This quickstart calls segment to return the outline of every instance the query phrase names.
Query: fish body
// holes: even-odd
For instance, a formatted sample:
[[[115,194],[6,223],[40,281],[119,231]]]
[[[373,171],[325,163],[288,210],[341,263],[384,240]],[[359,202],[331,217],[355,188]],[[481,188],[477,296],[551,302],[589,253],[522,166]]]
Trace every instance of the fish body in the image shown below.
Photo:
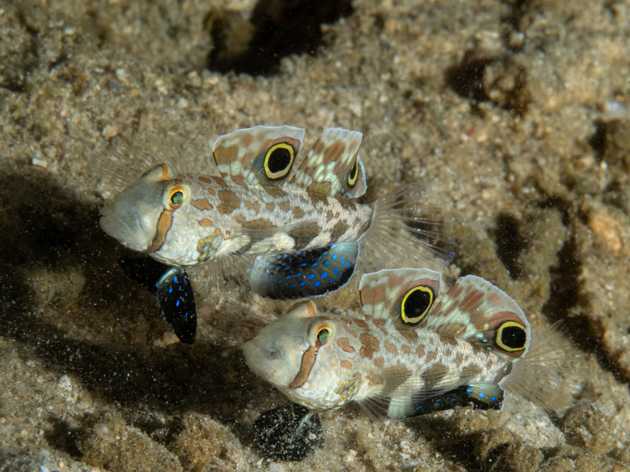
[[[353,270],[358,254],[359,242],[369,229],[374,215],[374,207],[357,200],[365,193],[367,186],[365,169],[358,152],[362,137],[360,132],[336,128],[326,129],[308,153],[303,150],[304,130],[287,126],[257,126],[220,136],[210,143],[210,159],[216,175],[178,175],[169,164],[163,163],[151,169],[103,207],[100,226],[129,249],[146,253],[160,262],[174,266],[190,266],[234,254],[259,255],[251,275],[253,285],[263,292],[274,292],[280,297],[277,287],[280,283],[288,299],[299,291],[301,296],[318,295],[341,285],[323,266],[326,261],[335,264],[337,252]],[[304,273],[304,257],[308,256],[309,269],[320,269]],[[280,255],[293,254],[291,267]],[[287,280],[301,272],[290,284]]]
[[[439,273],[428,269],[396,269],[363,275],[360,284],[361,311],[318,312],[312,301],[299,305],[283,317],[269,324],[243,346],[246,361],[254,373],[270,382],[292,400],[309,408],[319,410],[338,408],[350,402],[359,402],[371,410],[392,417],[406,417],[468,403],[484,408],[500,408],[503,396],[502,381],[510,375],[513,364],[526,354],[531,335],[528,321],[521,309],[510,297],[486,280],[473,276],[461,277],[449,290],[444,287]]]

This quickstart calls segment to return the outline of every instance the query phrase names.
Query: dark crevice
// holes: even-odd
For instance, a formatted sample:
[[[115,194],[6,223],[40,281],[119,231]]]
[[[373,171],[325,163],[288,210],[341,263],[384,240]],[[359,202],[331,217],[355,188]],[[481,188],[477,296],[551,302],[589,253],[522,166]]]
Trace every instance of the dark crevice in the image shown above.
[[[527,242],[522,236],[520,230],[520,222],[512,215],[505,213],[500,213],[496,220],[496,227],[493,232],[494,237],[497,250],[497,255],[507,269],[510,275],[514,279],[519,278],[522,272],[522,269],[519,264],[519,258],[521,253],[527,246]]]
[[[601,120],[596,120],[594,124],[595,131],[588,141],[590,145],[594,151],[596,155],[599,160],[603,159],[606,149],[606,123]]]
[[[475,454],[476,446],[480,441],[481,437],[479,433],[463,434],[454,433],[452,422],[432,415],[419,417],[422,419],[412,423],[419,431],[422,436],[441,454],[447,459],[463,466],[468,472],[480,472],[484,470],[484,466]]]
[[[520,50],[522,46],[515,46],[510,39],[510,35],[515,32],[521,32],[522,26],[522,20],[528,11],[530,6],[528,0],[513,0],[509,2],[511,9],[509,14],[502,18],[502,22],[506,24],[507,26],[503,39],[507,48],[514,52],[516,52]]]
[[[577,241],[574,236],[565,242],[558,254],[558,264],[550,269],[551,283],[549,299],[542,307],[542,312],[552,322],[561,321],[561,326],[563,331],[570,334],[573,342],[584,352],[594,353],[601,367],[610,372],[621,382],[629,382],[630,379],[624,377],[622,370],[615,359],[611,359],[602,345],[601,339],[604,328],[592,320],[579,313],[582,303],[581,299],[579,278],[582,270],[581,263],[578,257]]]
[[[67,422],[60,418],[53,418],[50,419],[52,426],[45,434],[46,440],[56,449],[64,452],[76,459],[80,459],[81,453],[78,445],[81,435],[81,429],[70,426]]]
[[[284,57],[295,54],[315,54],[322,45],[324,39],[321,26],[352,14],[353,9],[351,0],[324,0],[317,2],[305,0],[259,0],[254,8],[250,21],[245,20],[240,14],[225,14],[215,20],[212,26],[212,36],[214,47],[208,58],[208,66],[210,70],[225,72],[231,71],[253,75],[269,75],[277,73],[281,61]]]
[[[446,82],[451,89],[461,97],[477,102],[483,102],[490,100],[485,90],[483,80],[485,68],[490,64],[494,62],[495,58],[480,57],[473,51],[467,51],[460,63],[449,67],[446,72]]]

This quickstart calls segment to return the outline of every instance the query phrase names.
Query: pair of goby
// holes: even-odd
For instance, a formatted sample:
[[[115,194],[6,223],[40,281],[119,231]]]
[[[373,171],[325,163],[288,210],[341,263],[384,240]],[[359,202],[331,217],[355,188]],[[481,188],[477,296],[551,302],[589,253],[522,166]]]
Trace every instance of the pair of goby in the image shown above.
[[[196,320],[194,298],[185,267],[237,255],[253,256],[247,277],[253,292],[275,299],[311,299],[342,288],[354,275],[362,245],[384,209],[363,200],[367,187],[366,169],[359,155],[362,133],[338,128],[325,129],[311,149],[304,149],[304,129],[287,126],[258,126],[221,135],[209,143],[208,173],[179,176],[167,162],[153,167],[104,206],[100,223],[104,231],[132,250],[141,252],[170,267],[154,284],[162,312],[184,342],[192,342]],[[320,311],[312,300],[299,303],[284,316],[270,323],[242,347],[247,364],[254,373],[273,384],[292,400],[314,410],[333,409],[353,401],[391,417],[406,417],[470,403],[479,408],[500,408],[503,398],[502,384],[510,375],[513,365],[526,355],[532,339],[528,319],[514,300],[487,280],[471,275],[460,278],[448,289],[439,272],[426,268],[384,269],[361,276],[358,289],[359,309]]]

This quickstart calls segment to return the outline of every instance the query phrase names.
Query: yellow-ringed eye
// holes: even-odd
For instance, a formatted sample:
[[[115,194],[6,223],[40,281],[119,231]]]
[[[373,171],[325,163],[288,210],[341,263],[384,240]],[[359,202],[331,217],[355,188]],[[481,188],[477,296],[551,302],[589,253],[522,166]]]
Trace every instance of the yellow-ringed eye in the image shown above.
[[[359,162],[358,158],[356,158],[353,166],[347,177],[347,185],[351,188],[355,186],[358,180],[359,174]]]
[[[278,180],[287,176],[292,166],[295,155],[295,148],[290,144],[285,142],[281,142],[270,147],[265,154],[263,162],[263,169],[266,177],[271,180]]]
[[[176,209],[180,207],[184,203],[185,199],[185,189],[177,185],[168,190],[168,204],[171,209]]]
[[[327,343],[331,333],[330,329],[329,329],[325,327],[319,329],[317,333],[317,342],[319,346],[323,346]]]
[[[425,318],[433,304],[434,300],[434,292],[431,287],[423,285],[419,285],[408,291],[404,296],[401,303],[401,318],[404,323],[409,324],[417,324]]]
[[[527,339],[527,332],[525,326],[515,321],[506,321],[500,325],[496,333],[495,342],[497,346],[507,352],[513,352],[525,350]]]

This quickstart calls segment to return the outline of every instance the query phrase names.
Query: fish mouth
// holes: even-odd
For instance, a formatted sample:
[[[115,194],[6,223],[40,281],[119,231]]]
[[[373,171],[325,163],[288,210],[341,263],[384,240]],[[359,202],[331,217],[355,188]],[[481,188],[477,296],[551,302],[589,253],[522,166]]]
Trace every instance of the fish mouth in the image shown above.
[[[121,211],[115,202],[111,205],[107,205],[102,209],[99,224],[103,231],[129,249],[140,252],[146,252],[153,240],[155,232],[155,226],[151,227],[148,218],[142,218],[136,213]]]

